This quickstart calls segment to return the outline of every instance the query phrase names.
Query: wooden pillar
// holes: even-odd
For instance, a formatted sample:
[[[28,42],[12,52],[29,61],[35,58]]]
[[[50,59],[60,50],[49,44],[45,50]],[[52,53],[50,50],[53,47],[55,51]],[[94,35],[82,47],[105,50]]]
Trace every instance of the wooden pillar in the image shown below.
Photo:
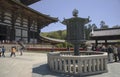
[[[11,27],[7,26],[7,36],[6,40],[10,40],[10,28]]]
[[[5,14],[4,16],[5,11],[4,13],[3,9],[0,8],[1,10],[0,9],[1,13],[1,20],[0,18],[1,22],[4,22],[4,18]]]
[[[37,43],[40,43],[40,31],[41,33],[40,25],[37,25]]]
[[[41,30],[44,26],[42,25],[45,23],[41,22],[43,21],[37,20],[37,41],[38,43],[42,43],[41,37],[40,36]]]
[[[20,26],[23,27],[23,17],[21,15],[21,21]],[[22,28],[21,31],[21,39],[23,40]]]
[[[12,25],[10,29],[11,29],[10,32],[10,41],[15,41],[15,23],[17,19],[18,15],[18,12],[16,11],[12,11],[12,19],[11,17],[12,21],[11,19],[11,25]]]
[[[32,25],[33,22],[31,18],[28,18],[28,43],[30,43],[31,33],[30,34],[30,29]]]

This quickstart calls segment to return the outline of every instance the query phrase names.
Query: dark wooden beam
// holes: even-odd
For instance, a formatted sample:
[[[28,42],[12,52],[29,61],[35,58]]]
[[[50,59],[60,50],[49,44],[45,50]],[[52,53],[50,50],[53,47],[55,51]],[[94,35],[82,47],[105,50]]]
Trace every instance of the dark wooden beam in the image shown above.
[[[28,17],[28,43],[30,43],[31,34],[30,33],[30,29],[33,23],[33,21],[31,17]]]
[[[1,16],[1,22],[5,22],[4,21],[5,14],[4,16],[5,13],[2,9],[1,13],[2,11]]]
[[[39,1],[41,0],[20,0],[21,2],[22,3],[26,5],[29,5]]]

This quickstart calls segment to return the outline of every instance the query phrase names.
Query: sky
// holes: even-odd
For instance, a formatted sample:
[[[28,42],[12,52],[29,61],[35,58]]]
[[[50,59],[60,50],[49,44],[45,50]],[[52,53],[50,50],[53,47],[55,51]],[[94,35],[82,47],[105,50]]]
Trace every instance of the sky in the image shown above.
[[[90,16],[90,20],[93,20],[88,24],[94,24],[94,22],[99,29],[100,25],[100,21],[105,21],[106,25],[109,25],[107,26],[111,27],[115,25],[120,25],[120,0],[42,0],[29,6],[30,7],[34,9],[35,10],[39,11],[39,12],[44,14],[49,15],[52,17],[53,17],[57,18],[58,16],[59,21],[55,23],[50,24],[42,29],[41,31],[43,32],[47,32],[61,30],[65,30],[66,28],[66,26],[60,23],[60,22],[64,20],[65,17],[67,19],[72,17],[72,11],[75,9],[77,9],[79,12],[78,16],[84,18],[88,18],[88,16]]]

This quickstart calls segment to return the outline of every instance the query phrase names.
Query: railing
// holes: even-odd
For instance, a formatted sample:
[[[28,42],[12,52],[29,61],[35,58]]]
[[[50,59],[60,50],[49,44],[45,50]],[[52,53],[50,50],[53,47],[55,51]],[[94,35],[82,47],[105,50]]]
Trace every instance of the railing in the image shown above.
[[[51,47],[52,48],[48,47],[26,47],[27,50],[32,51],[52,51],[50,50],[57,51],[67,51],[69,49],[65,48],[54,48],[54,49]],[[72,51],[74,49],[72,48],[69,50]],[[81,48],[80,48],[81,51],[85,50]]]
[[[75,56],[74,57],[72,52],[69,52],[69,55],[68,52],[61,52],[63,53],[56,52],[52,52],[48,53],[48,64],[51,70],[57,72],[69,74],[78,75],[86,75],[95,74],[107,72],[107,53],[103,53],[99,52],[101,53],[97,52],[98,53],[94,52],[88,52],[84,51],[86,52],[82,52],[80,53],[85,55]]]

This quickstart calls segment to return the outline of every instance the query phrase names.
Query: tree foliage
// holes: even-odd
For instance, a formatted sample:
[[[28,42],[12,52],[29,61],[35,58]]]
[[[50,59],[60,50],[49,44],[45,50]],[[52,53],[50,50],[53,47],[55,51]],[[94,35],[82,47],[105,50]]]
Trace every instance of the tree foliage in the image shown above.
[[[101,21],[100,24],[100,29],[105,29],[109,28],[109,26],[105,24],[105,21]]]
[[[61,31],[63,30],[58,30],[60,31],[47,32],[42,32],[41,35],[47,37],[58,39],[64,39],[62,40],[66,39],[66,30]]]
[[[111,28],[120,28],[120,25],[116,25]]]

